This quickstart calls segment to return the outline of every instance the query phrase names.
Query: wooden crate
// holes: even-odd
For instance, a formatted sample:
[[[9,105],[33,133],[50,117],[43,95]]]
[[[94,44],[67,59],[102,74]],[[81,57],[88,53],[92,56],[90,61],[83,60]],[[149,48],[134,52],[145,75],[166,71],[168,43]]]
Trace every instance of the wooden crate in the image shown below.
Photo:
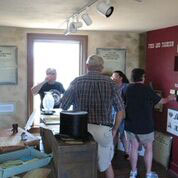
[[[56,139],[51,130],[45,129],[46,128],[41,128],[41,135],[45,150],[49,153],[51,151],[53,154],[53,168],[55,175],[56,178],[96,178],[97,176],[97,146],[96,142],[93,141],[85,142],[82,144],[68,144],[60,141]]]

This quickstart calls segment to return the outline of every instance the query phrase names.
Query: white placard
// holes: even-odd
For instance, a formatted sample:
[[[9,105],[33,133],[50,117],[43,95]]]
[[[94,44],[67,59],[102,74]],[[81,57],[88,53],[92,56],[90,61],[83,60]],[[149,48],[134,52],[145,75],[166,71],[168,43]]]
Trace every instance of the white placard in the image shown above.
[[[160,42],[152,43],[148,44],[148,48],[152,49],[155,48],[169,48],[167,47],[171,48],[169,47],[174,47],[175,43],[174,41],[163,41],[165,42]],[[177,47],[177,53],[178,51],[178,45]]]
[[[167,132],[171,133],[177,136],[178,136],[178,110],[168,109],[167,118]]]
[[[152,44],[148,44],[148,48],[152,49],[153,47],[154,49],[154,43],[150,43]]]
[[[113,74],[111,73],[116,70],[120,70],[125,73],[126,71],[126,49],[112,48],[98,48],[96,49],[97,55],[98,55],[102,57],[104,61],[104,66],[103,73],[109,75],[109,76]]]
[[[0,103],[0,115],[4,115],[13,114],[16,112],[16,103],[14,102],[10,102],[6,103]]]
[[[161,47],[161,43],[160,42],[155,44],[155,48],[160,48]]]

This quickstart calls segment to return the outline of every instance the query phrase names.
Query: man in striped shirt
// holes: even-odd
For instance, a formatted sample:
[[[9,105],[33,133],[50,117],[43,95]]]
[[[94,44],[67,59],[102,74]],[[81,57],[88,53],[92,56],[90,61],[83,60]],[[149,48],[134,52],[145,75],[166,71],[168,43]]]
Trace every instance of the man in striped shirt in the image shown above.
[[[98,144],[98,165],[101,172],[105,172],[107,178],[114,178],[114,175],[111,163],[113,156],[114,151],[113,148],[113,139],[121,122],[124,117],[125,112],[124,111],[124,105],[120,95],[118,93],[118,89],[115,83],[107,76],[101,74],[103,68],[104,62],[101,56],[93,55],[88,57],[86,64],[87,65],[88,73],[73,80],[61,99],[61,109],[67,110],[72,104],[74,110],[83,111],[88,111],[88,130],[93,136],[95,140]],[[117,113],[116,121],[113,124],[112,115],[112,106]]]

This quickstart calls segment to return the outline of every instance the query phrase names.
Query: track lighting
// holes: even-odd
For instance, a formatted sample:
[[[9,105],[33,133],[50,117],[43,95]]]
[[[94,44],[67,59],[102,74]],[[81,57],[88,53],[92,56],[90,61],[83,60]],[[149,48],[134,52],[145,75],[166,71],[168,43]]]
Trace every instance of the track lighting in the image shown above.
[[[70,31],[66,30],[64,33],[64,35],[69,35],[70,33]]]
[[[78,19],[78,15],[77,15],[72,18],[74,19],[75,17],[75,21],[73,20],[74,21],[69,24],[69,29],[71,33],[76,33],[79,27],[80,28],[83,26],[82,21],[81,23]]]
[[[81,28],[83,24],[81,24],[83,23],[78,20],[78,16],[76,16],[74,17],[73,16],[73,21],[71,22],[70,23],[70,18],[67,22],[67,28],[65,32],[64,33],[65,35],[69,35],[71,33],[76,33],[79,27],[80,28]],[[74,21],[74,19],[76,17],[76,21]]]
[[[64,31],[64,35],[69,35],[71,33],[69,29],[69,19],[67,22],[67,28],[65,32]]]
[[[83,26],[82,22],[78,20],[78,16],[84,11],[86,12],[81,15],[82,20],[86,23],[85,24],[88,26],[92,24],[92,20],[88,14],[88,8],[98,1],[99,0],[95,0],[91,2],[82,7],[82,8],[68,18],[65,22],[67,22],[67,28],[64,34],[67,35],[71,33],[76,33],[79,27],[80,28]],[[97,11],[106,17],[110,17],[112,14],[114,10],[114,7],[110,5],[110,0],[103,0],[97,4]],[[72,22],[68,22],[71,21],[71,18],[73,19]],[[142,0],[138,0],[136,1],[140,1]]]
[[[77,31],[77,26],[76,28],[75,22],[71,22],[69,25],[69,31],[72,33],[76,33]]]
[[[69,25],[69,31],[72,33],[76,33],[78,28],[78,23],[76,22],[71,22]],[[79,23],[79,25],[80,25],[80,24]]]
[[[72,22],[71,25],[76,28],[77,28],[77,29],[82,27],[83,26],[82,22]]]
[[[86,25],[88,26],[92,24],[92,20],[87,13],[85,13],[81,16]]]
[[[110,17],[112,14],[114,10],[114,7],[109,4],[111,3],[107,2],[107,3],[103,1],[98,3],[96,9],[97,7],[97,11],[106,17]]]

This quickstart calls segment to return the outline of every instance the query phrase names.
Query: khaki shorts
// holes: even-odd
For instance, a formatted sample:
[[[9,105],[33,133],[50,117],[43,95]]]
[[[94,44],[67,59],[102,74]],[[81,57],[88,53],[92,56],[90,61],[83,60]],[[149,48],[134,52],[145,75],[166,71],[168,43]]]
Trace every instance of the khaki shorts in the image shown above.
[[[112,158],[113,160],[114,150],[113,139],[112,132],[112,128],[111,128],[107,126],[98,125],[92,124],[88,124],[88,130],[93,136],[93,137],[98,144],[98,167],[100,172],[106,171],[109,167],[111,164]]]
[[[149,143],[154,141],[154,132],[152,132],[148,134],[135,134],[131,132],[127,131],[127,136],[129,140],[131,140],[135,139],[140,143],[144,144]]]

